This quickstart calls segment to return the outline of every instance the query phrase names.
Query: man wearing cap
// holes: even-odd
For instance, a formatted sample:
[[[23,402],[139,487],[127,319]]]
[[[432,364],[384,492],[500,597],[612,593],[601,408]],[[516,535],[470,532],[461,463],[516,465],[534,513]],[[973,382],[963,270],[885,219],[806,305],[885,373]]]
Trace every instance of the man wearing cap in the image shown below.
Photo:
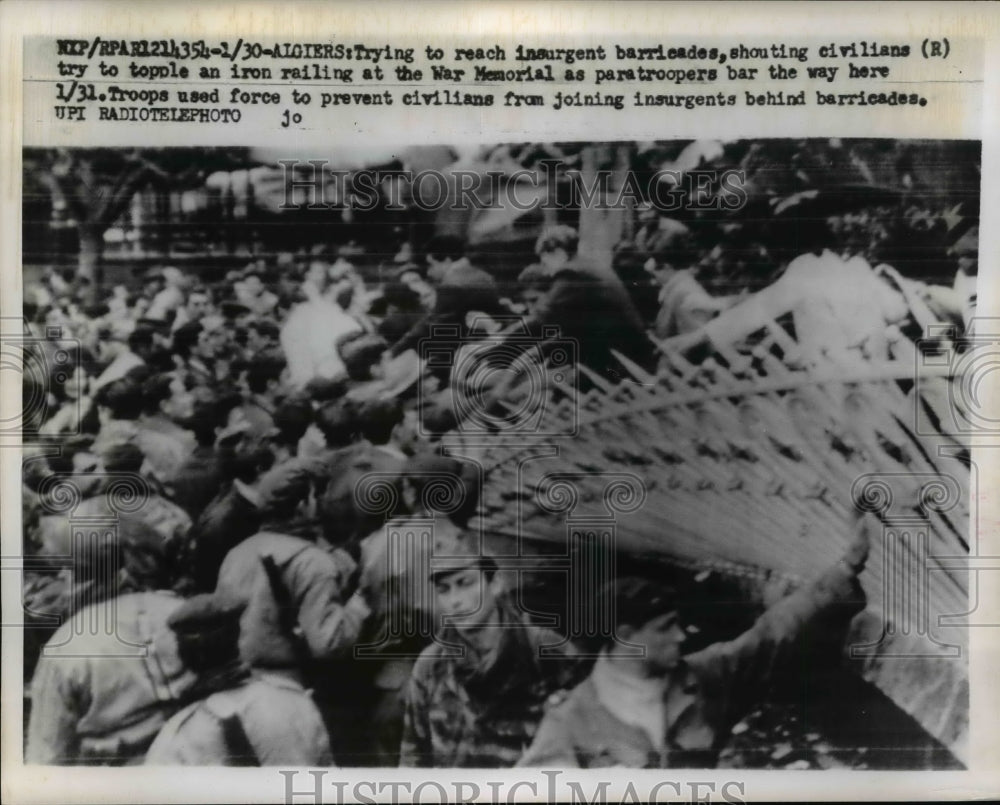
[[[348,587],[356,566],[343,552],[329,553],[316,545],[307,531],[296,537],[296,523],[308,526],[315,521],[314,470],[304,461],[291,461],[265,474],[257,491],[261,521],[260,530],[231,549],[220,567],[216,591],[247,604],[241,623],[240,655],[251,667],[285,671],[300,679],[305,666],[314,661],[326,661],[341,655],[352,646],[369,611],[361,595],[348,596]]]
[[[433,643],[420,654],[407,687],[400,765],[412,767],[447,767],[496,768],[513,766],[531,742],[547,700],[553,693],[571,686],[579,677],[581,663],[573,658],[574,650],[556,633],[531,625],[509,600],[494,559],[472,544],[472,540],[450,536],[434,547],[434,555],[448,561],[443,565],[432,564],[431,580],[439,612],[446,618]]]
[[[777,664],[788,655],[796,640],[824,615],[852,616],[864,607],[864,598],[856,579],[868,556],[869,538],[864,522],[858,519],[854,540],[843,558],[814,582],[769,608],[748,631],[730,641],[716,643],[686,656],[681,653],[685,637],[673,591],[647,579],[625,578],[611,582],[601,593],[602,609],[614,613],[615,633],[604,638],[604,645],[589,677],[547,713],[519,766],[571,767],[714,768],[731,728],[758,701]]]
[[[365,711],[371,758],[377,766],[398,766],[404,714],[404,691],[417,657],[430,640],[428,620],[431,614],[421,593],[427,591],[424,545],[418,541],[403,546],[403,554],[396,553],[390,534],[403,534],[413,528],[414,520],[435,519],[435,535],[465,527],[478,502],[479,492],[473,465],[435,454],[421,453],[410,458],[402,471],[399,490],[407,515],[391,520],[361,541],[360,576],[359,583],[373,611],[359,643],[366,647],[358,699]],[[405,566],[393,567],[389,558],[405,560]]]
[[[245,604],[218,595],[202,594],[188,600],[172,613],[167,622],[177,637],[178,651],[186,666],[199,677],[190,697],[199,699],[166,722],[144,759],[147,765],[273,766],[328,766],[332,764],[329,742],[319,711],[300,683],[286,675],[252,671],[239,659],[239,623]]]

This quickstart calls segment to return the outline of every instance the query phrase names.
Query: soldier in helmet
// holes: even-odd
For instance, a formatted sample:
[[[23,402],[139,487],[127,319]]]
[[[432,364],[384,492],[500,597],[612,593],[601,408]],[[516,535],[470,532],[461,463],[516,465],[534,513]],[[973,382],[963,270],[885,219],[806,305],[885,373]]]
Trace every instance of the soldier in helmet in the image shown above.
[[[512,767],[530,744],[547,700],[555,692],[570,686],[581,674],[581,665],[574,649],[556,633],[531,625],[512,603],[493,557],[483,554],[468,538],[450,538],[435,546],[434,555],[449,558],[444,566],[432,563],[431,579],[440,616],[445,620],[433,643],[420,654],[407,687],[400,765],[415,767]]]
[[[329,741],[319,711],[301,684],[290,675],[264,671],[253,671],[240,660],[239,647],[240,618],[246,605],[219,595],[203,594],[188,600],[169,617],[168,624],[177,637],[178,651],[186,666],[199,676],[192,694],[197,700],[168,721],[152,744],[144,762],[148,765],[327,766],[332,763]]]

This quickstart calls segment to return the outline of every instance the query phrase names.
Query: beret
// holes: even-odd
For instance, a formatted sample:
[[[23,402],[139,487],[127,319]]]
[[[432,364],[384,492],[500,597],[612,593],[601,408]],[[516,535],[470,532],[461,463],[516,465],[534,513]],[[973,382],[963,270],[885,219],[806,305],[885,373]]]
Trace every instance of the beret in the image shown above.
[[[482,541],[446,521],[438,519],[435,523],[434,544],[429,579],[434,580],[470,568],[488,571],[497,571],[497,563]]]

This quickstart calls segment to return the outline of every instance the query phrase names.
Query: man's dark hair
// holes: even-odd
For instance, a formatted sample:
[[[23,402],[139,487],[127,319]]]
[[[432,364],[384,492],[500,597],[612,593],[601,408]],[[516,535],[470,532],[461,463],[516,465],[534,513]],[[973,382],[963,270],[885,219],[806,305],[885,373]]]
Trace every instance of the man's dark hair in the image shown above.
[[[114,420],[136,420],[142,412],[144,400],[141,386],[128,379],[119,379],[102,386],[94,396],[94,401],[97,406],[109,409]]]
[[[269,381],[279,381],[287,364],[283,354],[273,351],[267,350],[249,362],[246,371],[247,384],[250,391],[256,394],[265,393]]]
[[[162,402],[170,398],[173,379],[169,374],[156,374],[149,377],[142,383],[143,405],[143,411],[147,414],[154,414],[158,412]]]
[[[144,358],[153,348],[155,331],[151,328],[147,327],[136,327],[129,335],[127,339],[127,343],[130,350],[137,355]]]
[[[260,335],[277,341],[280,337],[280,328],[277,323],[269,319],[258,319],[249,322],[248,329],[255,331]]]
[[[459,260],[465,253],[465,245],[462,239],[458,237],[450,235],[439,235],[431,238],[426,245],[424,251],[426,256],[441,261],[449,259],[452,260]]]
[[[354,439],[359,426],[356,406],[346,400],[333,400],[322,406],[316,414],[316,425],[325,438],[327,447],[332,449],[349,445]]]
[[[223,456],[223,471],[227,476],[248,484],[253,482],[274,465],[275,458],[271,450],[258,443],[239,446],[231,453]]]
[[[72,473],[74,469],[73,458],[75,454],[88,452],[92,450],[94,437],[89,435],[72,436],[60,443],[60,453],[56,455],[47,456],[48,467],[55,473]]]
[[[674,588],[667,584],[640,577],[631,576],[619,578],[609,582],[598,592],[597,603],[605,612],[611,612],[616,627],[627,626],[638,628],[659,616],[678,610],[678,597]],[[605,641],[614,639],[613,634],[604,635]]]
[[[138,473],[141,469],[145,459],[143,452],[137,445],[130,443],[121,443],[110,446],[102,452],[102,458],[104,469],[109,472]]]
[[[339,399],[346,393],[348,384],[342,376],[333,378],[317,377],[311,378],[305,385],[303,391],[311,400],[317,403],[322,403]]]
[[[177,636],[178,653],[185,665],[196,673],[204,673],[221,667],[237,660],[239,656],[240,617],[245,607],[244,603],[216,594],[200,594],[189,599],[171,614],[167,623]]]
[[[188,358],[193,347],[197,345],[201,333],[204,328],[200,323],[195,321],[186,323],[173,332],[173,352],[182,358]]]
[[[221,399],[213,397],[199,399],[194,402],[191,417],[181,424],[193,433],[199,446],[204,447],[212,447],[215,442],[217,429],[224,427],[227,421],[232,405],[226,407]]]
[[[282,402],[274,412],[273,421],[278,433],[274,440],[278,443],[294,449],[314,419],[314,414],[312,406],[309,400],[299,397],[292,397]]]
[[[376,364],[387,347],[385,340],[376,335],[362,332],[354,334],[338,343],[338,351],[350,379],[359,382],[363,382],[371,379],[371,369]]]
[[[367,402],[362,405],[358,413],[360,435],[375,445],[384,445],[390,441],[393,429],[403,421],[403,408],[397,399],[382,400],[376,399]]]

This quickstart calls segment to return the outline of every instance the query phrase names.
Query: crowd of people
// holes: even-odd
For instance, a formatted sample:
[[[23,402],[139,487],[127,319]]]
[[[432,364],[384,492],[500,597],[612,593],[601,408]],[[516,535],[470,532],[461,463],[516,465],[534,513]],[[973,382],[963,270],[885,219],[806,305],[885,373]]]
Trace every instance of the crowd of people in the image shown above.
[[[686,227],[656,216],[604,266],[578,251],[578,232],[564,225],[545,230],[537,241],[536,260],[506,284],[473,263],[462,240],[439,235],[366,281],[348,251],[260,258],[215,284],[172,266],[150,269],[136,288],[115,287],[99,305],[83,305],[72,283],[54,270],[25,290],[24,312],[45,372],[25,375],[25,430],[37,435],[23,468],[26,618],[27,762],[54,764],[174,764],[331,766],[710,765],[776,656],[830,607],[859,608],[855,577],[868,553],[863,522],[849,554],[818,581],[781,601],[740,638],[685,656],[675,596],[655,579],[625,578],[594,596],[612,597],[616,631],[599,647],[580,647],[531,623],[494,558],[478,546],[470,522],[480,492],[469,466],[438,451],[440,436],[462,425],[463,346],[486,339],[520,345],[530,333],[544,358],[548,343],[574,343],[579,387],[626,381],[624,363],[654,373],[664,350],[696,351],[701,344],[738,343],[763,322],[791,313],[804,360],[821,352],[886,350],[885,329],[914,315],[915,304],[942,305],[961,321],[969,305],[954,289],[915,283],[859,258],[820,248],[790,263],[780,280],[758,294],[712,295],[700,280]],[[395,569],[387,562],[394,523],[433,521],[433,551],[454,561]],[[377,475],[394,490],[380,509],[359,500],[358,483]],[[459,491],[447,506],[425,491],[429,477],[450,479]],[[142,505],[115,509],[112,491],[128,481]],[[80,626],[110,610],[116,627],[109,632]],[[114,530],[89,532],[78,523],[113,522]],[[74,508],[63,506],[66,483],[74,488]]]

